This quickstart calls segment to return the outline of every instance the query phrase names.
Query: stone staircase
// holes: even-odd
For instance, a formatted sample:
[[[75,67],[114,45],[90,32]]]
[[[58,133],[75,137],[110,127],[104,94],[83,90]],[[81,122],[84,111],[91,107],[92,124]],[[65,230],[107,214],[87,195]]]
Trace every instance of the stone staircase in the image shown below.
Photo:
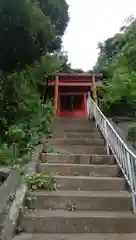
[[[126,240],[132,240],[136,238],[136,218],[132,213],[132,204],[131,195],[128,190],[126,182],[121,173],[119,168],[116,164],[114,157],[106,155],[106,150],[104,140],[93,122],[89,120],[77,119],[58,119],[55,124],[54,136],[49,141],[49,146],[56,149],[60,153],[42,153],[40,168],[41,172],[54,172],[56,175],[57,184],[58,188],[57,191],[47,192],[49,191],[38,191],[30,193],[31,199],[29,206],[32,210],[26,214],[24,214],[21,220],[21,224],[23,228],[24,233],[15,237],[15,240],[73,240],[77,239],[82,240],[117,240],[121,239]]]

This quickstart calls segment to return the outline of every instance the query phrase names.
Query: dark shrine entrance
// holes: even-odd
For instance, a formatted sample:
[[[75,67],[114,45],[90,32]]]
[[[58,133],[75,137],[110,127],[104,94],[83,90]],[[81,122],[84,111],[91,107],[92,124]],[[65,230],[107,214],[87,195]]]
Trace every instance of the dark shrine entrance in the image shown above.
[[[84,99],[84,95],[62,95],[64,94],[60,95],[60,116],[63,117],[69,117],[73,118],[78,117],[83,117],[85,116]]]

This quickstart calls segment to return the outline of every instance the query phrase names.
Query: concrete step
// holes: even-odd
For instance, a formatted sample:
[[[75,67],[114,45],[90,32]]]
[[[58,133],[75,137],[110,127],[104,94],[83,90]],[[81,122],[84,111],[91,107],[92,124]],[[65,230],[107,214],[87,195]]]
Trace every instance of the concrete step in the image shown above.
[[[99,138],[85,139],[87,138],[83,139],[73,138],[72,139],[68,138],[52,138],[48,140],[49,145],[50,144],[57,145],[70,145],[68,146],[75,145],[91,146],[93,145],[94,146],[101,146],[105,144],[105,143],[104,139]]]
[[[62,163],[64,164],[58,163],[41,163],[40,166],[40,171],[45,173],[50,172],[63,176],[67,175],[72,176],[78,176],[78,175],[82,176],[86,176],[103,177],[115,177],[119,176],[119,167],[116,165],[96,165],[78,164],[70,164]]]
[[[131,234],[132,233],[128,234],[22,234],[15,237],[14,240],[135,240],[136,238],[136,234]]]
[[[92,123],[92,124],[95,122],[90,119],[84,118],[57,118],[59,119],[55,119],[54,123],[56,124],[59,123],[63,124],[64,123],[65,124],[66,122],[66,124],[70,122],[71,123],[83,123],[87,124],[88,123]]]
[[[69,120],[70,121],[64,122],[55,122],[53,126],[53,129],[57,131],[59,130],[62,131],[62,130],[65,131],[70,131],[70,129],[73,133],[73,131],[77,132],[76,131],[82,132],[86,131],[84,132],[97,132],[98,130],[98,129],[95,124],[94,122],[89,121],[83,122],[77,121],[73,122]]]
[[[71,126],[73,125],[65,127],[60,126],[59,128],[59,126],[54,129],[54,132],[57,133],[65,134],[66,133],[73,132],[71,133],[77,132],[82,134],[83,133],[96,133],[100,131],[95,127],[91,126],[90,127],[86,126],[88,127],[83,127],[82,125],[78,127],[79,126]]]
[[[70,123],[68,122],[75,123],[94,123],[94,121],[90,119],[84,118],[56,118],[54,122],[57,123]]]
[[[70,127],[71,128],[72,127],[76,127],[80,128],[82,126],[84,128],[88,128],[86,127],[90,128],[88,127],[95,128],[96,127],[95,123],[91,121],[72,121],[69,120],[69,121],[62,122],[58,121],[60,122],[55,122],[53,125],[54,129],[56,127],[60,127],[64,128],[67,127],[65,128]]]
[[[63,209],[67,210],[72,208],[72,207],[76,209],[77,210],[98,210],[117,211],[131,211],[132,207],[132,200],[131,195],[129,192],[125,191],[117,191],[119,192],[114,191],[109,194],[109,191],[55,191],[51,192],[41,191],[38,191],[34,192],[30,192],[28,196],[29,196],[27,202],[26,202],[28,207],[32,209]]]
[[[83,131],[83,133],[79,132],[69,132],[59,131],[54,133],[53,132],[52,137],[56,137],[63,136],[69,138],[76,138],[80,139],[85,138],[89,139],[96,138],[102,138],[102,137],[100,132],[93,132],[89,133],[89,132],[84,133]]]
[[[85,153],[90,154],[106,154],[106,147],[104,146],[84,146],[80,145],[72,146],[63,146],[50,144],[52,145],[48,146],[47,150],[48,152],[48,149],[53,148],[57,151],[61,153],[68,153],[66,154],[72,153],[76,153],[81,154]]]
[[[37,210],[36,211],[32,210],[26,213],[22,218],[22,227],[24,230],[24,232],[31,233],[132,233],[136,232],[136,217],[130,212],[95,211],[75,211],[73,212],[61,210],[45,210]]]
[[[40,155],[40,159],[42,162],[57,163],[67,163],[84,164],[111,164],[111,165],[115,163],[114,157],[113,156],[103,155],[98,155],[80,154],[65,154],[47,153],[41,153]]]
[[[115,177],[117,178],[107,177],[94,177],[76,176],[55,176],[57,182],[57,186],[59,190],[93,190],[91,191],[95,190],[100,191],[98,190],[120,191],[125,189],[126,185],[125,179],[123,178]]]

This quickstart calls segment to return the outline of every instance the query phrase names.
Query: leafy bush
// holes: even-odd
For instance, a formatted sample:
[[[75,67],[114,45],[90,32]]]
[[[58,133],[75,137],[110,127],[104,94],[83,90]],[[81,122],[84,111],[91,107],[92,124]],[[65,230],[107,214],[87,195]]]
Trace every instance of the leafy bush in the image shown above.
[[[39,144],[42,135],[51,133],[52,126],[52,122],[54,115],[53,107],[51,102],[48,98],[43,105],[40,99],[40,95],[34,78],[32,78],[32,72],[28,68],[22,72],[16,73],[18,72],[2,77],[3,83],[1,86],[1,93],[0,91],[1,96],[0,107],[4,110],[0,112],[0,122],[1,138],[1,142],[6,142],[7,146],[6,150],[3,146],[1,150],[5,156],[8,147],[12,153],[15,159],[22,157],[22,155],[28,152],[32,152],[36,145]],[[9,165],[12,165],[13,159],[9,160]],[[15,88],[15,91],[11,91],[11,86]],[[4,160],[0,160],[0,164],[4,164]],[[23,84],[21,83],[19,88],[18,84],[19,84],[20,80]],[[9,88],[7,84],[10,84],[10,90]],[[8,160],[6,160],[5,163],[7,165]],[[9,152],[7,152],[7,156],[9,156]]]
[[[40,56],[49,53],[53,53],[61,48],[61,38],[63,35],[69,19],[68,14],[68,6],[65,0],[61,1],[46,1],[20,0],[22,1],[14,0],[11,1],[7,0],[1,0],[0,3],[0,53],[0,69],[10,72],[14,71],[16,69],[23,69],[27,64],[32,64],[35,60],[39,60]]]
[[[26,181],[30,190],[34,191],[38,189],[42,189],[50,191],[56,190],[56,181],[54,177],[51,173],[49,174],[38,173],[34,173],[31,175],[26,176]]]
[[[8,136],[12,138],[13,142],[17,142],[16,143],[25,137],[25,132],[20,128],[18,127],[20,126],[12,125],[8,130]]]
[[[104,111],[107,115],[114,116],[135,116],[136,114],[136,85],[135,81],[136,77],[136,72],[134,72],[134,71],[130,73],[120,72],[120,70],[119,70],[115,72],[114,73],[111,81],[109,78],[109,82],[105,85],[105,91],[104,95],[103,104],[102,106]]]
[[[0,0],[0,47],[1,51],[0,60],[0,131],[0,164],[13,165],[23,164],[22,156],[27,153],[31,153],[40,140],[43,134],[50,134],[52,129],[52,121],[54,116],[52,102],[46,98],[43,105],[43,98],[41,88],[41,82],[45,81],[44,76],[50,73],[54,73],[59,71],[65,60],[66,57],[62,58],[63,54],[59,54],[58,51],[61,47],[61,39],[65,31],[69,19],[68,12],[68,5],[65,0],[61,1],[41,1],[41,5],[39,1],[15,0],[11,1],[7,0]]]
[[[102,43],[99,44],[99,49],[100,51],[95,69],[97,72],[101,71],[105,75],[104,88],[104,93],[102,106],[104,111],[106,115],[111,116],[136,116],[136,19],[131,18],[130,22],[127,22],[126,26],[124,26],[120,29],[120,33],[115,34],[114,36],[107,39]],[[105,72],[105,68],[106,70],[106,75]]]
[[[6,144],[2,144],[0,148],[0,163],[1,165],[12,166],[15,164],[19,163],[19,157],[18,159],[17,154],[15,154],[14,148],[12,146],[10,147]]]
[[[128,132],[128,140],[132,141],[135,146],[136,140],[136,126],[133,126],[132,128],[131,126]]]

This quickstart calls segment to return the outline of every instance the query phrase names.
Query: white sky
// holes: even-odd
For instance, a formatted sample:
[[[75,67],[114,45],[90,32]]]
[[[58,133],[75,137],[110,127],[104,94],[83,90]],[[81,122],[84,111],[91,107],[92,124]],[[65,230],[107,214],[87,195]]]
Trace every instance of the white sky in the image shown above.
[[[136,0],[77,0],[66,0],[70,6],[69,11],[71,20],[70,21],[63,40],[64,50],[68,52],[68,56],[73,68],[81,68],[85,70],[90,70],[94,65],[97,59],[98,53],[97,44],[99,41],[103,41],[107,38],[110,37],[120,30],[120,28],[123,24],[125,19],[131,15],[136,15]]]

